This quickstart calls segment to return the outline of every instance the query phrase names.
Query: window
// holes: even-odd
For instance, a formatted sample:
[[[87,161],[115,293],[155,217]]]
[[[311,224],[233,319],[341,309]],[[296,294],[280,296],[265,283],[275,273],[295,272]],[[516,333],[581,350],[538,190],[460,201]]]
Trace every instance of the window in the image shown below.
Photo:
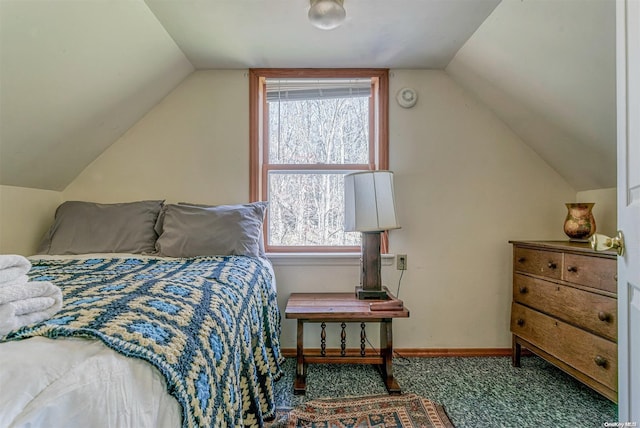
[[[265,247],[268,252],[283,252],[360,251],[360,234],[343,232],[343,176],[357,170],[388,169],[388,71],[379,69],[251,69],[250,74],[250,196],[252,201],[269,200],[269,207],[265,224]]]

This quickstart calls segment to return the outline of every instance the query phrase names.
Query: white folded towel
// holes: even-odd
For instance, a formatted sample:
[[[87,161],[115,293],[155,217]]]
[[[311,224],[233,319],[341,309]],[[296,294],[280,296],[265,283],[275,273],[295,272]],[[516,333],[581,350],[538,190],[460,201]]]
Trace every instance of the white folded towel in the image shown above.
[[[11,287],[0,287],[0,305],[12,302],[39,297],[50,297],[55,298],[59,297],[61,301],[62,294],[60,288],[48,281],[32,281],[21,286]]]
[[[50,282],[29,282],[22,286],[12,287],[0,287],[0,336],[6,335],[9,331],[14,330],[27,325],[37,323],[49,319],[61,309],[62,305],[62,293],[60,288]]]
[[[10,282],[23,275],[28,273],[32,266],[29,260],[22,256],[13,254],[9,254],[5,255],[0,255],[0,283]]]
[[[23,286],[29,281],[29,279],[27,275],[21,275],[10,281],[0,282],[0,289],[5,288]]]

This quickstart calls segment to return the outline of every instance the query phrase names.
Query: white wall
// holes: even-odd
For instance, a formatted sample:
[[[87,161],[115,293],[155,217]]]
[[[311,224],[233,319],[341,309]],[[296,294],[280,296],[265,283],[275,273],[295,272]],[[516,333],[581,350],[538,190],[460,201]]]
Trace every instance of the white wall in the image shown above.
[[[510,347],[509,314],[511,295],[511,239],[563,239],[562,225],[566,214],[565,202],[575,200],[576,192],[566,182],[488,110],[441,71],[395,70],[391,74],[390,135],[390,166],[395,172],[398,212],[402,229],[390,232],[391,252],[408,253],[408,269],[403,277],[400,295],[411,311],[411,318],[394,322],[394,345],[401,348]],[[63,192],[63,198],[109,202],[154,198],[218,203],[247,201],[248,197],[248,79],[246,70],[196,71],[90,166]],[[351,291],[358,280],[358,265],[353,263],[275,262],[282,310],[290,292],[319,291]],[[398,89],[405,86],[415,87],[420,97],[414,109],[401,109],[393,100]],[[295,321],[284,320],[282,342],[285,348],[295,348]],[[396,290],[399,272],[389,266],[383,268],[383,277],[392,290]],[[318,346],[318,339],[305,335],[309,346]]]
[[[52,223],[57,206],[63,201],[61,192],[0,185],[0,254],[19,254],[27,256],[34,253],[42,237]]]

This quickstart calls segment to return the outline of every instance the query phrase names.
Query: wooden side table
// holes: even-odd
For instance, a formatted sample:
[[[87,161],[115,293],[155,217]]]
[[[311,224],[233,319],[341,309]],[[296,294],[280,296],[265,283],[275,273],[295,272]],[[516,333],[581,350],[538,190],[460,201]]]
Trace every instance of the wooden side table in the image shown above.
[[[358,300],[354,293],[292,293],[288,300],[285,312],[286,319],[297,319],[297,354],[296,377],[294,383],[294,394],[304,394],[306,389],[307,363],[318,363],[373,364],[381,367],[381,373],[387,389],[390,394],[401,394],[401,388],[393,376],[392,359],[393,355],[392,324],[393,318],[409,318],[409,311],[406,307],[390,310],[370,310],[370,303],[381,302],[377,300]],[[308,322],[321,323],[321,347],[319,352],[305,351],[303,342],[304,336],[304,324]],[[342,330],[341,337],[341,349],[339,354],[327,352],[326,345],[325,326],[327,322],[336,322],[341,323]],[[379,353],[375,355],[367,355],[365,347],[366,339],[365,322],[375,322],[380,323],[380,346]],[[345,327],[348,322],[361,322],[360,347],[360,353],[347,352],[346,347],[346,338]]]

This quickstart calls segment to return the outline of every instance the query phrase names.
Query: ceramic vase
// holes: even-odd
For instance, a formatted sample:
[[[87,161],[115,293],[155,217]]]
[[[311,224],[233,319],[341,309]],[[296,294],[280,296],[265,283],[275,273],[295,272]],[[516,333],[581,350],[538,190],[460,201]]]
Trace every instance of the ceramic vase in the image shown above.
[[[595,203],[565,203],[568,210],[564,225],[564,231],[571,241],[578,241],[583,242],[588,240],[588,238],[596,232],[596,224],[592,213],[592,209]]]

